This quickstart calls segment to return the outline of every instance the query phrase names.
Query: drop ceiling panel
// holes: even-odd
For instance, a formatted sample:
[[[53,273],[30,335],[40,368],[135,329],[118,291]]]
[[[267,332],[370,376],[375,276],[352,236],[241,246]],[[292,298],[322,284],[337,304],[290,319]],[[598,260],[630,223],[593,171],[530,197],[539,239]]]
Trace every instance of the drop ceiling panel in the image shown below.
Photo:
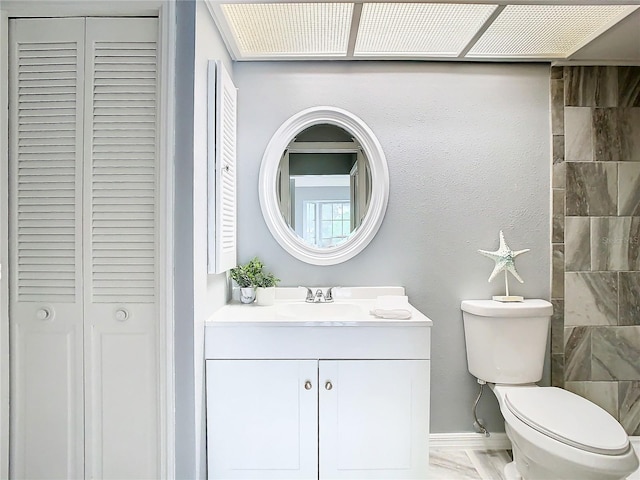
[[[640,15],[640,0],[596,0],[551,0],[369,0],[361,1],[337,0],[206,0],[232,57],[240,61],[263,60],[384,60],[407,59],[425,60],[552,61],[566,63],[585,59],[589,61],[622,61],[628,64],[639,64],[637,22],[629,28],[620,28],[626,17]],[[600,47],[604,42],[608,48]]]
[[[457,56],[489,18],[498,5],[426,3],[363,3],[354,56],[378,56],[382,55],[405,56]]]
[[[534,58],[565,58],[621,18],[637,7],[625,5],[508,5],[497,18],[468,53],[467,57],[511,57]]]
[[[241,56],[254,58],[280,56],[284,57],[335,56],[346,55],[348,44],[353,6],[351,3],[271,3],[257,4],[248,3],[244,4],[222,4],[221,9],[233,35]]]

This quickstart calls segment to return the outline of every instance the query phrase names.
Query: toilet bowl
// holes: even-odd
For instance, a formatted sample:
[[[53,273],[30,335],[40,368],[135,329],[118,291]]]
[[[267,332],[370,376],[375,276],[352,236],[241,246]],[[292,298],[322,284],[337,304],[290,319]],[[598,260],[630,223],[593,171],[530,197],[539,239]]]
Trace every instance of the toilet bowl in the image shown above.
[[[489,384],[498,400],[505,423],[505,430],[512,443],[514,462],[505,469],[507,480],[517,480],[523,478],[527,480],[622,480],[638,468],[638,458],[622,426],[607,412],[591,402],[568,391],[553,387],[539,387],[535,385],[522,385],[518,386]]]
[[[552,304],[544,300],[533,299],[515,303],[502,303],[491,300],[468,300],[462,302],[468,370],[482,383],[488,383],[496,396],[505,422],[505,430],[512,443],[514,461],[504,469],[507,480],[623,480],[638,468],[638,458],[623,427],[605,410],[580,396],[556,387],[540,387],[536,385],[542,376]]]

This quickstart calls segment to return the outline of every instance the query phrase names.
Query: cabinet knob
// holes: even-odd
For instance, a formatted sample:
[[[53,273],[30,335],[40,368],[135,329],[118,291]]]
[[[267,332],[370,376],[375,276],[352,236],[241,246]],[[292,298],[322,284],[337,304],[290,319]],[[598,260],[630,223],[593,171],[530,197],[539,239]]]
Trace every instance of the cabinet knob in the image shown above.
[[[333,387],[332,383],[330,382],[332,381],[326,381],[325,385],[325,389],[327,390],[331,390]]]
[[[312,385],[311,381],[307,380],[304,385],[304,387],[307,391],[308,390],[312,389]]]
[[[124,309],[120,309],[116,310],[115,315],[116,320],[120,321],[124,321],[128,319],[129,318],[129,314],[128,310]]]
[[[39,309],[36,313],[36,315],[37,319],[41,320],[45,320],[53,318],[52,317],[52,312],[50,308],[46,307]]]

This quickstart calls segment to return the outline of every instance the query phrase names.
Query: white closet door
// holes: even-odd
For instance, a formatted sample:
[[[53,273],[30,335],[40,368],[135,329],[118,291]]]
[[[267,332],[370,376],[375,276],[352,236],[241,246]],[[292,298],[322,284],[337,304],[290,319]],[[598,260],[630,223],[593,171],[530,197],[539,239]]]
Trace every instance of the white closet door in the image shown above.
[[[157,18],[87,19],[85,126],[84,217],[85,369],[86,393],[86,478],[106,478],[159,479],[160,450],[159,445],[159,353],[157,349],[158,322],[157,315],[157,152]]]
[[[83,84],[84,21],[80,19],[31,20],[11,20],[10,71],[10,293],[11,365],[11,478],[47,479],[60,478],[69,479],[83,477],[83,339],[81,274],[82,252],[81,232],[82,218],[80,182],[83,150],[81,117]]]

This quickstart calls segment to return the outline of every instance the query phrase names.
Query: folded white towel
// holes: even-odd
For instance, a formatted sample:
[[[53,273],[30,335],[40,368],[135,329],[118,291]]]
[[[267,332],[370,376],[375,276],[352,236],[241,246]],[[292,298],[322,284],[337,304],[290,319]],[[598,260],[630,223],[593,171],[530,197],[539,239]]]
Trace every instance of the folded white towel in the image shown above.
[[[411,310],[410,310],[407,296],[397,295],[382,295],[384,296],[377,296],[375,308],[371,310],[371,314],[379,318],[398,319],[407,319],[411,318]]]
[[[401,309],[374,309],[370,311],[371,314],[379,318],[392,319],[410,319],[412,314],[410,310],[406,309]]]

